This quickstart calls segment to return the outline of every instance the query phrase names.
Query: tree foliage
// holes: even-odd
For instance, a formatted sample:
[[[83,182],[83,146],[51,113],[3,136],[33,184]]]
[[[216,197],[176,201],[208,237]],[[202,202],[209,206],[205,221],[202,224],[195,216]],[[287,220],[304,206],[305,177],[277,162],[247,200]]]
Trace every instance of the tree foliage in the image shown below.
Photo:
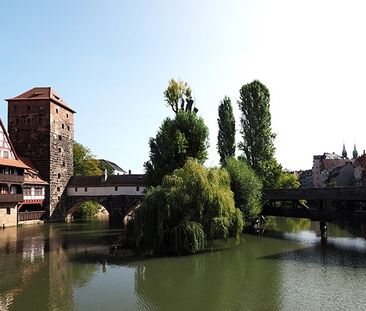
[[[230,97],[224,97],[219,106],[218,113],[219,114],[218,123],[219,129],[217,146],[220,157],[220,163],[222,164],[230,157],[235,157],[235,147],[236,149],[235,140],[235,120],[232,107]]]
[[[75,141],[74,144],[73,158],[74,164],[74,176],[95,176],[103,174],[99,166],[99,162],[94,156],[88,148],[79,143]]]
[[[197,109],[193,109],[193,104],[192,91],[187,82],[184,82],[180,80],[176,81],[175,79],[170,79],[168,86],[164,93],[165,100],[175,113],[184,111],[189,112],[193,112],[191,111],[197,112]]]
[[[282,172],[279,179],[278,186],[280,188],[296,188],[300,187],[300,185],[299,178],[293,173],[289,172],[285,170],[285,171]]]
[[[208,137],[208,129],[202,118],[193,113],[185,112],[178,112],[174,119],[167,118],[163,122],[155,138],[150,138],[149,144],[150,148],[150,160],[144,164],[146,171],[151,178],[152,183],[156,185],[161,183],[164,176],[171,173],[174,169],[183,167],[184,163],[189,157],[197,159],[198,163],[203,163],[207,159]]]
[[[260,180],[250,166],[241,160],[238,160],[234,158],[229,158],[226,163],[225,168],[230,175],[231,185],[231,189],[234,193],[235,203],[236,208],[240,209],[242,213],[245,218],[252,218],[257,216],[261,211],[261,201],[262,185]]]
[[[204,250],[208,243],[217,238],[226,239],[230,234],[239,237],[243,227],[243,221],[241,211],[235,208],[233,193],[230,189],[230,179],[228,173],[222,169],[206,169],[196,161],[192,159],[188,159],[183,167],[166,176],[161,186],[150,188],[145,196],[143,203],[136,211],[135,221],[139,246],[146,250],[151,250],[156,254],[168,253],[179,254],[189,254]]]
[[[270,94],[268,89],[260,81],[256,80],[243,86],[240,90],[240,99],[238,102],[241,113],[241,132],[243,140],[239,145],[239,149],[243,151],[243,155],[248,164],[250,165],[262,180],[265,181],[267,177],[269,169],[276,169],[274,156],[275,148],[273,142],[275,136],[272,132],[271,126],[270,101]],[[268,183],[273,183],[276,181],[272,181]]]

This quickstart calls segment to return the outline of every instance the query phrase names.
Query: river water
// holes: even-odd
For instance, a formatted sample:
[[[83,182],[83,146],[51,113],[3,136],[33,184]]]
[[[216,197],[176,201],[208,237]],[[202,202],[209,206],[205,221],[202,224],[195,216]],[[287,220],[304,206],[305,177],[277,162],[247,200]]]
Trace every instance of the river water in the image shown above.
[[[364,227],[328,225],[329,237],[326,244],[321,244],[318,223],[302,220],[274,218],[269,224],[263,236],[244,234],[242,242],[237,245],[232,241],[225,243],[218,243],[215,251],[184,257],[147,258],[125,257],[129,253],[124,250],[110,251],[109,246],[118,240],[121,230],[109,227],[108,222],[98,221],[79,223],[49,224],[0,230],[0,311],[7,310],[366,310],[366,240],[352,235],[364,236]]]

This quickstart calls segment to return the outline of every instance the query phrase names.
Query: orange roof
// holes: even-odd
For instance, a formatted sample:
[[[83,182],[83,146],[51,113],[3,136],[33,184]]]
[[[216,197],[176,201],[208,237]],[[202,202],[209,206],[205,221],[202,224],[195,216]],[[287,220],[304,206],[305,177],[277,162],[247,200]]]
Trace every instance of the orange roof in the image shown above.
[[[7,99],[5,100],[7,101],[28,100],[26,101],[35,100],[51,100],[56,103],[68,110],[74,113],[76,112],[70,108],[66,103],[66,102],[62,100],[55,90],[50,87],[35,87],[13,98]]]
[[[28,169],[29,167],[21,161],[19,160],[10,159],[4,158],[0,158],[0,165],[5,166],[15,167],[20,168]]]

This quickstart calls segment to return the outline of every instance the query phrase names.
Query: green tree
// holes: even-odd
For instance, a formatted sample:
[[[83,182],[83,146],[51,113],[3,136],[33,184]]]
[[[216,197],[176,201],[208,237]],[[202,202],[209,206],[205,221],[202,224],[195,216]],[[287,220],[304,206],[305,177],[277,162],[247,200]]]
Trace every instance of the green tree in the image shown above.
[[[208,129],[202,118],[193,113],[185,112],[178,112],[174,119],[167,118],[163,122],[155,138],[150,138],[149,144],[150,148],[150,160],[144,164],[146,171],[151,178],[152,184],[156,185],[161,183],[164,176],[173,172],[174,169],[183,167],[184,163],[189,157],[197,159],[198,163],[203,163],[207,159],[208,137]]]
[[[217,146],[220,157],[220,163],[222,164],[230,157],[235,157],[235,147],[236,149],[235,140],[235,120],[232,107],[230,98],[226,96],[221,102],[218,109],[219,118],[218,119],[218,123],[219,129]]]
[[[234,194],[236,208],[240,209],[242,213],[245,218],[252,218],[257,216],[261,211],[261,201],[262,185],[260,180],[250,166],[241,160],[238,160],[234,158],[229,158],[225,164],[225,168],[230,176],[231,185],[231,189]]]
[[[191,112],[193,108],[193,104],[192,93],[191,89],[188,85],[188,83],[180,80],[176,81],[175,79],[170,79],[168,86],[164,93],[165,100],[175,113],[182,112],[182,111]],[[197,108],[192,111],[197,112]]]
[[[113,168],[109,163],[102,159],[103,160],[99,160],[98,166],[102,173],[106,170],[107,170],[107,175],[109,176],[113,174]]]
[[[99,160],[95,159],[95,158],[90,149],[75,141],[74,142],[74,151],[73,155],[74,167],[74,176],[94,176],[101,175],[102,171],[99,166]],[[99,204],[93,201],[82,203],[79,208],[74,214],[75,219],[76,218],[94,217],[100,208]]]
[[[189,254],[204,250],[207,244],[212,242],[216,237],[226,239],[230,234],[239,237],[243,227],[243,221],[241,211],[235,208],[233,194],[230,188],[230,179],[228,173],[222,169],[207,169],[192,159],[188,159],[183,167],[175,170],[172,174],[165,177],[161,186],[150,188],[145,196],[143,203],[135,212],[135,221],[139,246],[146,250],[150,250],[157,254],[167,253],[180,254]]]
[[[273,142],[275,135],[272,131],[271,127],[270,100],[270,94],[268,89],[260,81],[256,80],[243,86],[240,90],[240,99],[238,102],[241,113],[241,132],[243,140],[239,145],[239,149],[243,151],[243,155],[245,159],[263,181],[264,183],[273,184],[277,182],[276,180],[266,181],[269,169],[277,169],[278,167],[274,161],[274,156],[275,148]]]
[[[74,144],[73,160],[74,162],[74,176],[95,176],[103,174],[99,166],[99,162],[94,156],[88,148],[79,143],[75,141]]]
[[[300,184],[299,179],[295,174],[285,170],[281,173],[278,184],[279,189],[280,188],[296,188],[300,187]]]

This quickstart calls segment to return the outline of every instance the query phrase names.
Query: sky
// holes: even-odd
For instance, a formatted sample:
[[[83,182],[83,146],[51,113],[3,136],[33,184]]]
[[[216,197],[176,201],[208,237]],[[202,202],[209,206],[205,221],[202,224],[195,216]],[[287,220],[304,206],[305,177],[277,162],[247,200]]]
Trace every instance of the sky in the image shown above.
[[[225,1],[205,0],[157,1],[115,0],[65,0],[61,1],[37,0],[9,0],[0,2],[0,117],[6,124],[7,106],[4,99],[14,97],[36,86],[52,86],[75,111],[75,139],[92,150],[96,157],[108,159],[135,173],[143,173],[143,163],[149,159],[148,139],[155,136],[164,118],[175,115],[164,101],[163,93],[171,78],[186,80],[192,89],[196,105],[210,130],[210,145],[207,166],[217,166],[219,157],[216,150],[218,105],[225,95],[231,98],[237,122],[237,142],[241,141],[238,104],[239,89],[245,84],[257,79],[266,85],[271,95],[272,130],[277,134],[275,141],[277,159],[285,169],[295,170],[312,168],[312,155],[327,152],[341,153],[343,142],[350,156],[355,143],[360,154],[366,147],[365,123],[366,54],[366,18],[366,1],[311,0]]]

